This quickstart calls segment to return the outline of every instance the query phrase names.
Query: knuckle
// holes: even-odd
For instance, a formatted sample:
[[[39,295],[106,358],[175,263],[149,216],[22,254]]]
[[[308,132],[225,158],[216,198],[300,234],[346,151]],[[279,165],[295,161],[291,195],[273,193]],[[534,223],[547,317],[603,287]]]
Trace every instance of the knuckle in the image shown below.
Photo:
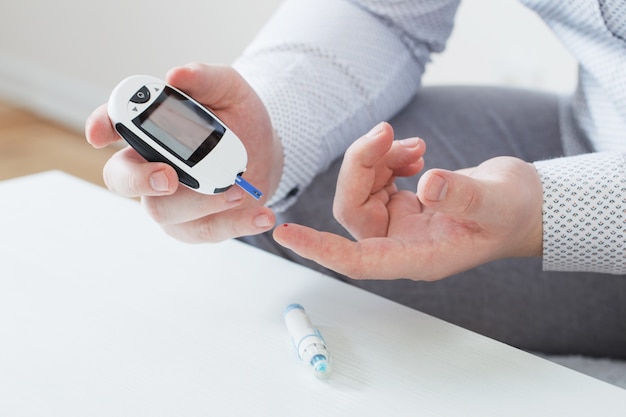
[[[165,233],[169,236],[181,242],[190,244],[199,243],[194,237],[185,232],[184,228],[179,225],[163,225],[162,228]]]
[[[333,206],[332,210],[334,218],[343,226],[346,227],[350,218],[343,206],[335,203]]]
[[[111,191],[115,193],[119,194],[119,191],[116,186],[117,182],[115,179],[114,171],[114,166],[117,155],[115,155],[106,162],[102,170],[103,180],[107,188]]]
[[[473,214],[481,207],[482,203],[482,195],[478,191],[474,189],[470,189],[467,193],[465,198],[462,202],[461,207],[461,213],[464,214],[469,215]]]
[[[106,164],[103,169],[102,174],[105,185],[110,191],[115,192],[114,185],[114,183],[111,178],[110,172],[108,169],[108,164]]]
[[[221,238],[219,229],[225,225],[223,224],[219,224],[210,217],[205,219],[198,224],[196,229],[197,235],[197,239],[202,242],[215,243],[224,240],[224,238]]]
[[[165,219],[165,215],[162,209],[162,205],[158,203],[160,202],[158,198],[142,197],[141,201],[146,211],[150,217],[157,223],[162,225],[166,224]]]
[[[129,194],[136,195],[140,195],[141,193],[142,186],[141,182],[137,177],[133,175],[129,175],[128,178],[127,184],[127,188],[129,192]]]
[[[106,163],[103,168],[103,179],[108,189],[117,194],[129,197],[136,197],[142,195],[148,184],[147,180],[141,177],[141,172],[137,173],[129,169],[125,160],[126,156],[123,150],[114,154]]]
[[[209,242],[213,242],[214,230],[214,228],[211,222],[204,222],[200,223],[197,229],[197,236],[200,241]]]

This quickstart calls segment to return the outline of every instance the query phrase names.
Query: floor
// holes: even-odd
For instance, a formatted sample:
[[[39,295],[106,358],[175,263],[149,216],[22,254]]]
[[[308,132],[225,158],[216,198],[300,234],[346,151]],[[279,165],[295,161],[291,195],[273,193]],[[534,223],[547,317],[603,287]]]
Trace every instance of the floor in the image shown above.
[[[49,170],[57,169],[99,185],[104,185],[102,178],[102,169],[105,163],[116,150],[114,147],[96,150],[87,143],[82,132],[75,131],[43,118],[23,109],[15,107],[5,103],[0,103],[0,180],[12,178]]]

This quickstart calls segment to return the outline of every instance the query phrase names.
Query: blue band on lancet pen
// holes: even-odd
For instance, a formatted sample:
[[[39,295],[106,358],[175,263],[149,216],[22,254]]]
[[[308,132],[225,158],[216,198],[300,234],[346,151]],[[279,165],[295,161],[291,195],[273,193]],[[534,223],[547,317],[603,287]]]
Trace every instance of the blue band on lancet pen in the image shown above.
[[[286,314],[290,311],[294,309],[297,309],[304,310],[304,308],[302,305],[295,303],[294,303],[287,306],[284,311],[284,314]]]

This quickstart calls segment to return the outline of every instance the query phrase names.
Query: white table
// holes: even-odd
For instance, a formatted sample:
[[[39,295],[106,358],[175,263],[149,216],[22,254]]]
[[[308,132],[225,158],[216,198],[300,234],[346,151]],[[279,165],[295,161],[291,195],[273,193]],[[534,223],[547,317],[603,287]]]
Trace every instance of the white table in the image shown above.
[[[134,202],[56,171],[0,183],[0,416],[108,416],[406,416],[626,416],[626,391],[399,305],[235,241],[211,245],[185,245],[166,236]],[[329,380],[318,380],[298,361],[282,320],[283,307],[294,302],[301,303],[325,336],[334,361],[334,372]]]

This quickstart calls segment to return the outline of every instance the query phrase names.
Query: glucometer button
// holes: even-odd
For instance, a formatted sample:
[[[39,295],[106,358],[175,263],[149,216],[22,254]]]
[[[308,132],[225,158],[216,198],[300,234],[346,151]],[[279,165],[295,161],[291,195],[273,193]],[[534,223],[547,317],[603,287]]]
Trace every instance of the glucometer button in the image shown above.
[[[145,103],[150,99],[150,94],[149,89],[145,86],[141,88],[131,97],[130,101],[136,103],[140,104]]]

